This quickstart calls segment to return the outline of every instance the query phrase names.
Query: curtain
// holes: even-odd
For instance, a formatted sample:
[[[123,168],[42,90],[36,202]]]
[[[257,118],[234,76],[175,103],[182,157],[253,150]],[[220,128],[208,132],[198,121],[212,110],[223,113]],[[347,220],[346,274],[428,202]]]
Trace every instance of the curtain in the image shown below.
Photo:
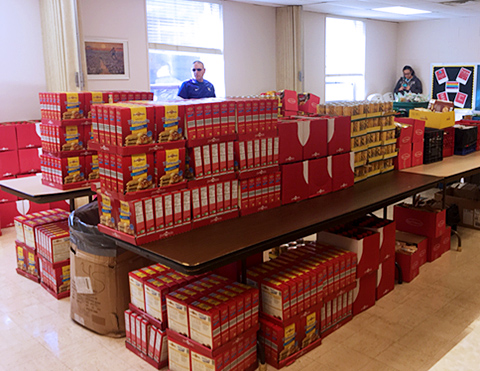
[[[81,90],[82,86],[77,86],[77,75],[80,71],[79,60],[79,46],[77,40],[77,23],[76,0],[40,0],[40,10],[44,53],[45,67],[46,83],[48,91],[76,91]]]
[[[276,86],[277,90],[289,89],[299,92],[303,92],[304,88],[303,73],[304,73],[303,30],[303,11],[302,6],[288,6],[276,8],[276,59],[277,67]]]

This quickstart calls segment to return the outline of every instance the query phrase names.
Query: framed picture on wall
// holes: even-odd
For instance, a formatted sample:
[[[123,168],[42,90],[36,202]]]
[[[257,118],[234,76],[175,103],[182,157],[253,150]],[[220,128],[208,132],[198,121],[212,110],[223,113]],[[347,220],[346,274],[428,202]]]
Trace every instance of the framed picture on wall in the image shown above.
[[[87,74],[87,78],[92,80],[99,79],[109,80],[124,79],[129,79],[128,48],[127,40],[91,38],[86,38],[84,41],[86,64]]]

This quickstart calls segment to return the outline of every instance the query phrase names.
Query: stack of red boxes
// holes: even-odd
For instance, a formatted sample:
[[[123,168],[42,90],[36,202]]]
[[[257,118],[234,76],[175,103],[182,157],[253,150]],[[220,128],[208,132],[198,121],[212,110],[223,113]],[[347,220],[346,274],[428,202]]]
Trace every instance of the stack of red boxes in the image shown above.
[[[186,276],[160,264],[155,264],[129,273],[130,295],[131,301],[129,309],[125,311],[126,347],[140,357],[158,369],[167,366],[167,338],[165,330],[167,325],[166,308],[166,295],[170,292],[186,285],[192,281],[198,279],[198,276]]]
[[[353,296],[353,315],[356,315],[369,308],[375,304],[376,294],[377,272],[379,265],[381,247],[380,242],[380,233],[374,230],[378,228],[369,229],[363,228],[355,224],[348,224],[339,226],[317,234],[317,241],[321,243],[327,243],[355,253],[358,257],[356,273],[356,285]]]
[[[275,259],[250,268],[247,272],[247,283],[261,290],[260,339],[265,348],[266,361],[277,368],[281,368],[320,344],[321,336],[325,336],[350,320],[352,316],[351,292],[355,284],[356,254],[320,244],[309,243],[302,245],[297,245],[296,249],[288,250]]]
[[[66,225],[65,221],[68,217],[68,212],[60,209],[53,209],[25,215],[17,216],[14,220],[16,235],[15,245],[17,260],[17,273],[26,277],[36,282],[40,282],[42,271],[39,261],[41,246],[36,232],[41,228],[56,228],[60,224]],[[69,252],[69,244],[65,249]],[[43,284],[43,276],[42,281]]]
[[[277,126],[278,120],[276,99],[243,99],[237,101],[237,120],[238,140],[235,144],[235,160],[240,186],[240,213],[244,215],[280,206],[280,186],[281,177],[279,165],[279,137],[277,133]]]
[[[352,186],[354,181],[353,169],[354,155],[350,150],[350,117],[343,116],[333,118],[323,117],[308,117],[280,121],[278,125],[279,143],[279,161],[282,173],[282,204],[290,203],[340,190]]]
[[[39,128],[40,128],[40,123],[32,121],[26,121],[22,122],[14,122],[0,123],[0,180],[4,180],[30,176],[41,171],[40,158],[42,152]],[[26,206],[24,202],[16,203],[19,199],[15,196],[0,190],[0,225],[4,227],[13,226],[13,218],[23,213]],[[32,212],[44,210],[51,208],[48,203],[40,207],[36,207]]]
[[[408,118],[396,118],[397,126],[397,145],[398,155],[395,160],[395,169],[400,170],[406,168],[417,166],[423,164],[424,150],[424,143],[425,121]]]
[[[361,228],[369,229],[380,234],[379,266],[377,271],[376,292],[376,300],[378,300],[393,290],[395,281],[395,240],[396,222],[371,216],[366,216],[351,223],[357,225]]]
[[[395,205],[394,214],[398,230],[424,236],[428,238],[427,253],[427,261],[432,262],[441,256],[442,254],[450,249],[450,240],[451,228],[446,225],[446,209],[436,209],[428,206],[424,207],[414,207],[411,205],[403,204],[401,205]]]
[[[395,260],[400,268],[403,281],[410,282],[419,275],[421,266],[427,262],[427,254],[428,238],[418,235],[406,232],[396,231],[396,238],[397,244],[401,245],[405,244],[411,247],[415,247],[416,251],[406,251],[402,248],[398,249],[395,254]],[[396,272],[396,278],[400,278],[399,272]]]
[[[223,370],[227,369],[252,370],[257,369],[257,352],[256,337],[258,329],[258,316],[259,294],[258,289],[212,274],[195,281],[190,284],[169,293],[166,299],[166,303],[168,322],[168,356],[170,369],[195,370],[200,369]]]
[[[455,129],[452,125],[452,127],[448,127],[443,129],[442,130],[444,134],[443,139],[443,158],[447,157],[452,156],[454,155],[455,139]],[[477,138],[477,150],[479,150],[480,143],[479,142]],[[464,124],[467,125],[469,124]]]

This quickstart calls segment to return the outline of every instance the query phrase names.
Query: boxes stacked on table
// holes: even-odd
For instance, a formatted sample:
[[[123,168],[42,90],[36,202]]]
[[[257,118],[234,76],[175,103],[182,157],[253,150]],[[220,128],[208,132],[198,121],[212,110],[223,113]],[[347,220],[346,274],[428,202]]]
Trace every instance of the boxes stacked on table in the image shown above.
[[[50,292],[55,295],[60,294],[57,289],[63,284],[61,284],[54,289],[49,286],[50,281],[48,276],[43,277],[46,268],[40,260],[44,259],[51,264],[56,264],[62,266],[69,264],[64,264],[68,258],[69,248],[68,227],[66,227],[66,220],[68,217],[68,212],[60,209],[53,209],[15,217],[15,221],[16,239],[15,244],[17,260],[17,267],[16,272],[36,282],[42,281],[42,285]],[[66,274],[66,283],[62,290],[68,289],[69,279]],[[43,231],[53,232],[46,234]],[[66,234],[63,232],[67,230]]]
[[[455,124],[466,126],[472,126],[477,127],[477,132],[476,149],[477,151],[480,150],[480,130],[478,130],[478,125],[479,127],[480,123],[478,120],[469,120],[464,119],[457,121]],[[452,128],[452,130],[456,130],[454,129]],[[453,148],[453,143],[452,146]]]
[[[454,152],[455,140],[455,128],[453,127],[448,127],[443,129],[442,130],[444,135],[443,136],[443,158],[451,156],[453,156]]]
[[[277,124],[277,101],[273,99],[247,99],[237,101],[237,123],[238,139],[235,143],[235,163],[240,185],[239,201],[241,215],[245,215],[279,206],[281,202],[281,175],[279,166],[280,128]]]
[[[338,328],[352,318],[352,291],[355,285],[356,254],[329,246],[309,242],[282,253],[278,258],[247,269],[247,282],[251,285],[259,288],[261,292],[260,323],[260,332],[259,337],[265,348],[267,362],[277,368],[281,368],[320,344],[322,337]]]
[[[478,133],[477,135],[478,126],[456,124],[454,127],[455,131],[454,146],[454,155],[465,155],[476,151],[477,145],[477,141]]]
[[[0,180],[12,179],[34,175],[41,171],[40,158],[42,151],[39,130],[40,123],[32,121],[21,121],[17,122],[10,122],[0,123]],[[0,225],[4,227],[14,226],[14,217],[22,214],[25,206],[16,202],[19,198],[1,190],[0,191]],[[47,204],[42,207],[37,207],[38,211],[49,209],[51,207]]]
[[[426,261],[431,262],[439,258],[442,254],[450,249],[450,238],[451,228],[446,225],[446,210],[437,208],[428,203],[422,206],[415,206],[408,204],[395,205],[394,210],[394,217],[397,224],[397,230],[427,237]],[[411,267],[406,270],[413,270],[417,267]],[[413,279],[416,275],[412,273]],[[420,251],[419,256],[423,255]]]
[[[98,180],[99,176],[98,160],[96,151],[89,148],[89,144],[94,135],[91,118],[94,105],[109,102],[125,101],[129,99],[151,99],[152,94],[147,92],[129,92],[112,91],[108,92],[83,92],[39,93],[41,106],[42,120],[41,129],[43,154],[41,160],[42,171],[44,175],[42,182],[47,185],[61,189],[69,189],[84,186],[91,181]]]
[[[392,106],[391,102],[332,102],[325,105],[318,105],[319,114],[340,115],[351,117],[351,127],[350,132],[351,150],[355,153],[354,157],[355,175],[355,182],[357,182],[379,174],[393,170],[393,159],[396,155],[393,120]]]
[[[353,186],[353,168],[354,154],[350,150],[350,117],[342,116],[340,117],[309,117],[285,120],[278,122],[279,144],[279,161],[281,165],[282,179],[282,204],[294,202],[325,194]]]
[[[430,158],[429,152],[427,152],[427,148],[431,148],[426,141],[424,144],[424,136],[427,141],[427,136],[424,121],[407,118],[395,118],[396,127],[397,147],[398,155],[395,161],[395,168],[399,170],[419,165]]]

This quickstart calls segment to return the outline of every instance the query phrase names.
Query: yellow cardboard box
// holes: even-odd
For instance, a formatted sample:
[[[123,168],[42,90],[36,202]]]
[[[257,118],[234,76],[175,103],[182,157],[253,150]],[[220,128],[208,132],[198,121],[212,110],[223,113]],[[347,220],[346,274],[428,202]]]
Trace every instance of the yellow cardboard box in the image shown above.
[[[431,128],[442,129],[448,127],[454,126],[455,122],[455,115],[454,111],[446,112],[435,112],[412,109],[409,112],[409,117],[412,118],[421,120],[425,121],[425,126]]]

